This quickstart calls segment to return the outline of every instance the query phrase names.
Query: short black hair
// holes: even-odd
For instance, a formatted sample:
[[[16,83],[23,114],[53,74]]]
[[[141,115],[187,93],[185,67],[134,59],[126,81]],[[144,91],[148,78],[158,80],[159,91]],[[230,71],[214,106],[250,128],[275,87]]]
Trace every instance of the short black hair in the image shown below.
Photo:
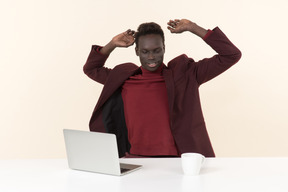
[[[156,23],[152,22],[148,22],[150,23],[144,23],[139,26],[136,33],[135,34],[135,39],[136,47],[138,47],[138,42],[140,37],[143,36],[150,34],[156,34],[160,35],[163,41],[163,45],[165,40],[164,35],[164,33],[161,27],[161,26]]]

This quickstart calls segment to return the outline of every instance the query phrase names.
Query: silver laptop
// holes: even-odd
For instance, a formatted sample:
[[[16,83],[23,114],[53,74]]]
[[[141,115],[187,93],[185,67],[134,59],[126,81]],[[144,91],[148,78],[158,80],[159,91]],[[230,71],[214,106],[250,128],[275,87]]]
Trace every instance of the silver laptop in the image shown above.
[[[131,172],[139,169],[142,167],[141,165],[123,164],[119,162],[118,149],[117,147],[116,136],[113,134],[94,132],[75,130],[64,129],[63,132],[65,141],[68,164],[71,169],[100,173],[120,176]]]

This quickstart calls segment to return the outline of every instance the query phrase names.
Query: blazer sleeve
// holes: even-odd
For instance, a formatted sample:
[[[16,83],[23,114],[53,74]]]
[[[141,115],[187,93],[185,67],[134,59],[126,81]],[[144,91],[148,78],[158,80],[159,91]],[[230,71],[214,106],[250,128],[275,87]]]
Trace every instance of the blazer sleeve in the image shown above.
[[[109,68],[104,67],[104,65],[109,55],[105,55],[101,54],[99,50],[103,47],[101,47],[96,45],[93,45],[89,55],[85,64],[83,67],[83,70],[86,75],[97,82],[103,84],[105,83],[109,73],[110,73],[111,69]]]
[[[214,49],[218,54],[210,58],[206,58],[197,62],[190,60],[191,62],[190,70],[193,70],[193,73],[195,73],[197,82],[198,82],[200,86],[201,84],[206,82],[227,70],[229,68],[233,65],[238,62],[241,57],[241,52],[226,36],[217,26],[213,31],[208,37],[203,40]]]

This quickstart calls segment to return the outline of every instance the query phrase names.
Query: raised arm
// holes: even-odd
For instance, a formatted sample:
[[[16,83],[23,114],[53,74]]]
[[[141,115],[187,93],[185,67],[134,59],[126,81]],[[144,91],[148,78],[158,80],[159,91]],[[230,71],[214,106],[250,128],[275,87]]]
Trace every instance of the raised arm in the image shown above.
[[[112,40],[107,44],[103,47],[99,46],[92,46],[92,49],[85,64],[83,68],[84,73],[92,79],[102,84],[104,84],[105,83],[109,73],[111,69],[104,67],[104,65],[110,53],[117,47],[128,47],[134,44],[134,34],[135,32],[130,29],[112,38]]]
[[[187,57],[186,55],[181,57],[183,59],[182,63],[188,63],[186,71],[195,75],[197,81],[199,85],[217,76],[222,73],[233,65],[238,62],[241,57],[241,52],[226,36],[217,26],[213,31],[207,30],[188,20],[184,19],[180,20],[176,19],[177,20],[170,20],[168,23],[168,29],[173,33],[181,33],[185,31],[189,31],[194,34],[200,37],[218,53],[210,58],[206,58],[195,63],[194,60]]]
[[[104,47],[100,50],[101,53],[105,55],[109,55],[116,47],[128,47],[134,44],[135,39],[134,38],[135,31],[134,31],[130,29],[116,36]]]

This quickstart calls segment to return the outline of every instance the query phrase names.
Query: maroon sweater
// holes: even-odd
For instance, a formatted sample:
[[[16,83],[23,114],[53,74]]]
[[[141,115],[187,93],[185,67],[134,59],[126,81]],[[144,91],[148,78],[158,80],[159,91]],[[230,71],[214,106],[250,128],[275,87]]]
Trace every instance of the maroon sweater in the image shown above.
[[[204,119],[201,108],[199,93],[199,86],[225,71],[238,61],[241,56],[240,50],[235,46],[217,26],[210,35],[204,41],[218,53],[215,56],[201,60],[197,62],[185,55],[181,55],[175,58],[163,67],[163,76],[167,90],[170,126],[171,132],[180,155],[186,152],[197,152],[202,154],[207,157],[213,157],[215,156],[206,128]],[[113,69],[103,67],[108,57],[97,52],[97,46],[93,46],[84,68],[84,72],[92,79],[104,85],[101,95],[91,117],[89,126],[91,131],[108,132],[115,133],[117,137],[119,154],[120,157],[125,155],[125,152],[129,152],[131,146],[127,137],[127,130],[123,108],[123,103],[121,95],[117,94],[122,88],[124,82],[132,76],[141,73],[141,69],[136,65],[132,63],[127,63],[118,65]],[[106,106],[110,106],[110,110],[106,110]],[[119,106],[112,110],[113,106]]]
[[[177,156],[178,154],[171,131],[170,126],[168,102],[167,92],[165,82],[162,73],[162,71],[164,64],[155,71],[151,72],[141,67],[142,73],[131,77],[126,81],[122,87],[122,95],[124,106],[124,111],[126,123],[128,131],[128,139],[131,145],[130,154],[146,156]]]

